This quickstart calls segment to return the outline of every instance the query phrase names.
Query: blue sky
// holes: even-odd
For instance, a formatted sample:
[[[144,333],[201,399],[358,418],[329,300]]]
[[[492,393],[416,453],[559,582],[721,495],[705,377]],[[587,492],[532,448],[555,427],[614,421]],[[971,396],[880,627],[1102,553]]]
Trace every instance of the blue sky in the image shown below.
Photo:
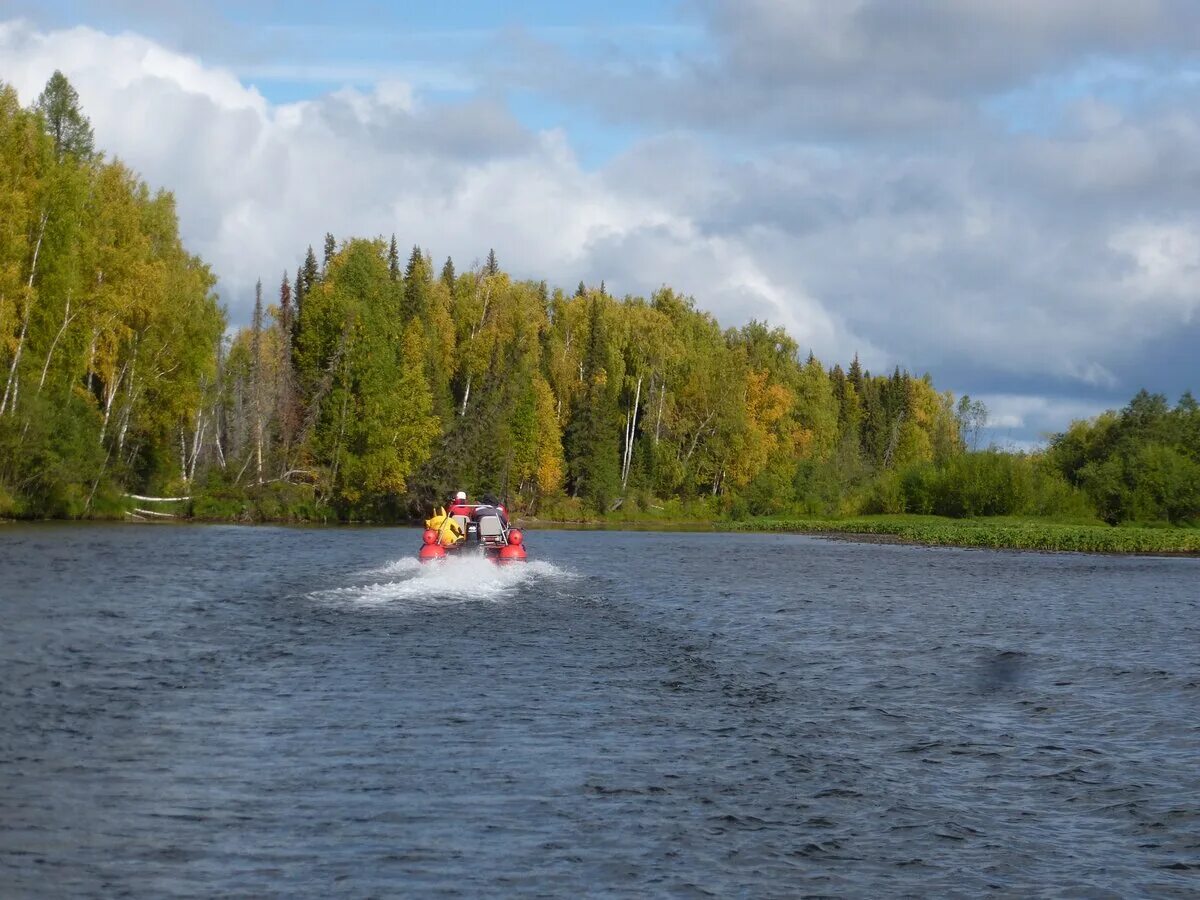
[[[797,0],[695,0],[599,3],[192,3],[185,0],[9,0],[0,11],[0,74],[29,101],[56,67],[77,85],[101,145],[177,196],[185,240],[212,264],[235,323],[245,319],[257,276],[271,284],[325,234],[396,236],[465,267],[494,247],[507,270],[569,287],[583,280],[637,295],[671,283],[732,326],[757,316],[783,325],[829,364],[859,354],[872,369],[931,371],[938,385],[989,402],[995,439],[1021,446],[1146,388],[1175,396],[1200,382],[1200,5],[1186,0],[867,0],[849,5]]]
[[[91,2],[51,0],[17,6],[18,12],[59,27],[85,23],[109,31],[133,30],[226,66],[276,104],[313,98],[349,86],[365,89],[382,80],[410,81],[424,102],[451,102],[491,91],[489,71],[507,64],[516,40],[551,44],[576,59],[601,61],[618,54],[670,63],[680,52],[704,48],[707,38],[701,25],[676,0],[618,0],[606,3],[519,2],[393,3],[356,0],[336,3],[281,3]],[[537,90],[510,86],[503,92],[510,109],[529,129],[566,128],[578,153],[588,165],[597,166],[630,145],[645,131],[554,100]]]

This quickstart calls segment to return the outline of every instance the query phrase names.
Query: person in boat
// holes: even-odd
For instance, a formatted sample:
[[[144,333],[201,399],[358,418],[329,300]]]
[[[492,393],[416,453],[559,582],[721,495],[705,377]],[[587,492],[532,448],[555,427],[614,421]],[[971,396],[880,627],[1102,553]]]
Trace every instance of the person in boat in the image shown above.
[[[481,503],[475,507],[473,517],[477,520],[483,516],[494,515],[499,517],[504,528],[507,529],[509,525],[506,508],[492,495],[485,495]]]
[[[460,515],[470,517],[472,510],[472,506],[468,503],[466,492],[460,490],[454,496],[449,503],[448,510],[449,515],[453,516]]]
[[[434,515],[426,521],[426,527],[437,532],[438,542],[444,547],[448,548],[456,546],[465,539],[465,535],[457,520],[443,508],[434,510]]]

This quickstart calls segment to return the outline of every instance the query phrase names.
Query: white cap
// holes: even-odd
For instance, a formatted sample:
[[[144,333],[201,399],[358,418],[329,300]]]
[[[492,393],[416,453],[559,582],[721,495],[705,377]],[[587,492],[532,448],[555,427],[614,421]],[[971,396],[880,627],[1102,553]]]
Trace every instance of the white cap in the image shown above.
[[[468,498],[464,491],[460,491],[455,494],[455,499],[464,501]]]

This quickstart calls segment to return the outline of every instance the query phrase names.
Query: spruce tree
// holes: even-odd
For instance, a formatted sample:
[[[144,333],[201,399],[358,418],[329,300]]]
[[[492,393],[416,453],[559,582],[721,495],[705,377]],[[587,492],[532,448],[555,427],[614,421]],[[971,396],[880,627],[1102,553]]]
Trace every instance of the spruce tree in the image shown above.
[[[296,327],[296,316],[292,301],[292,292],[287,272],[284,271],[280,287],[279,314],[280,341],[278,349],[278,359],[279,365],[275,413],[278,423],[280,440],[285,456],[291,447],[298,424],[293,353]]]
[[[327,272],[331,261],[336,252],[336,241],[332,233],[327,232],[324,241],[324,255],[322,273]]]
[[[317,281],[319,274],[316,257],[311,244],[307,250],[307,254],[301,270],[303,274],[303,295],[307,296],[311,291]]]
[[[289,282],[288,273],[284,270],[280,287],[279,316],[280,325],[285,339],[291,334],[293,326],[292,290]]]
[[[578,285],[574,296],[582,298],[582,297],[586,297],[587,293],[586,287],[583,281],[581,280]]]
[[[862,395],[863,381],[863,370],[858,357],[856,353],[848,372],[848,379],[860,396]]]
[[[294,281],[293,295],[295,307],[295,313],[293,325],[293,332],[299,331],[304,295],[304,282],[301,269],[297,269]]]
[[[845,423],[847,412],[847,380],[844,372],[838,363],[827,373],[832,386],[833,394],[838,407],[838,413],[839,427]]]
[[[255,289],[255,302],[252,317],[252,352],[253,364],[257,367],[260,355],[260,348],[263,323],[262,281],[258,278]]]
[[[607,374],[605,370],[606,336],[599,298],[593,298],[588,309],[588,332],[583,364],[583,377],[585,386],[576,399],[565,442],[576,496],[583,497],[596,512],[605,512],[620,490],[620,474],[618,460],[618,428],[607,391]]]
[[[77,92],[60,70],[56,70],[48,81],[45,88],[36,101],[35,108],[44,118],[47,131],[53,139],[55,156],[61,162],[66,154],[70,154],[81,160],[88,160],[94,155],[94,139],[89,120],[82,113]]]
[[[395,234],[393,233],[390,244],[388,254],[388,259],[389,277],[394,282],[398,281],[400,277],[398,250]]]
[[[441,280],[453,294],[456,277],[455,268],[451,257],[448,256],[443,266],[441,273]]]
[[[424,318],[427,302],[428,274],[424,259],[419,246],[414,245],[404,274],[402,321],[408,321],[414,318]]]
[[[499,273],[499,267],[494,249],[490,249],[485,266],[484,273],[487,276],[493,276]]]

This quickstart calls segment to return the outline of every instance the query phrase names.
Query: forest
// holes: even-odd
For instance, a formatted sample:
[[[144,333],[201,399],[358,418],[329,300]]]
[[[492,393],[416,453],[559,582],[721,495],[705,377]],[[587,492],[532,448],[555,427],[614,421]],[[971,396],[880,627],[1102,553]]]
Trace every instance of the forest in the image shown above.
[[[1141,392],[1125,409],[1072,425],[1035,455],[978,448],[988,416],[983,404],[936,389],[929,375],[866,372],[857,360],[827,367],[781,329],[759,321],[726,329],[688,297],[664,286],[648,297],[611,297],[604,283],[565,290],[505,273],[493,252],[462,270],[416,245],[402,255],[395,240],[325,237],[320,256],[309,246],[300,269],[258,284],[251,324],[231,333],[210,269],[182,246],[172,194],[151,190],[125,166],[98,153],[73,87],[57,72],[31,107],[23,108],[11,86],[0,89],[0,517],[148,517],[146,497],[184,497],[170,513],[242,521],[406,522],[457,489],[496,494],[522,516],[574,521],[615,515],[677,520],[742,519],[752,515],[840,517],[871,513],[1046,517],[1061,520],[1193,524],[1200,520],[1200,409],[1189,394],[1172,407],[1164,397]]]

